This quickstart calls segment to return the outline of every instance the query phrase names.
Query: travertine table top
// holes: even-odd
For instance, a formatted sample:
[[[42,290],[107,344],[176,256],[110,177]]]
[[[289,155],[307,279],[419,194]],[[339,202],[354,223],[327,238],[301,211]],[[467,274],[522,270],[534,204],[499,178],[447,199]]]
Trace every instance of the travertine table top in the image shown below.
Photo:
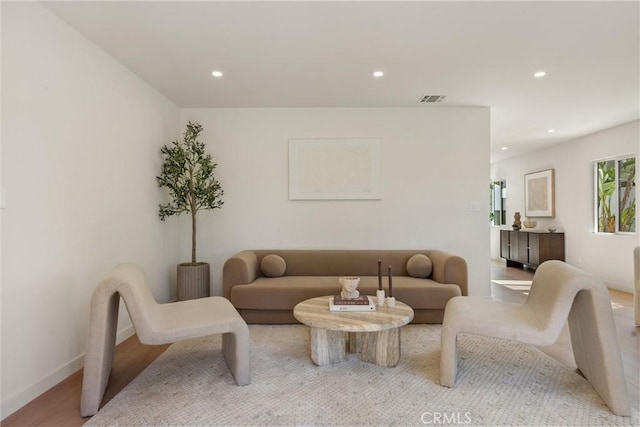
[[[302,323],[310,326],[329,330],[349,332],[367,332],[380,331],[400,327],[410,322],[414,316],[412,308],[401,302],[396,301],[395,307],[391,308],[377,306],[375,312],[347,312],[343,311],[333,312],[329,310],[329,301],[334,296],[324,296],[305,300],[295,306],[293,311],[294,317]]]

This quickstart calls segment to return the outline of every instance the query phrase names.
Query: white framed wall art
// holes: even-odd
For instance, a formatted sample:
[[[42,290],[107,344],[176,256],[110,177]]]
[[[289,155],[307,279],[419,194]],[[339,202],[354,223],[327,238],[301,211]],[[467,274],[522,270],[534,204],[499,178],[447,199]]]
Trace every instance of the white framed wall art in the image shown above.
[[[289,139],[289,200],[364,199],[374,200],[382,198],[381,167],[381,138],[312,138],[308,139]]]

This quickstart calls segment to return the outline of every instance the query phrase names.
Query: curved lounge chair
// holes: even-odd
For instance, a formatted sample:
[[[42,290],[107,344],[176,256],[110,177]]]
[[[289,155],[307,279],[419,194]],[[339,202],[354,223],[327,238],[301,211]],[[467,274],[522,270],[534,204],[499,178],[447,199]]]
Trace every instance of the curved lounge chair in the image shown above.
[[[220,297],[212,297],[165,304],[158,304],[150,290],[142,270],[136,264],[122,264],[115,267],[94,291],[91,300],[89,334],[85,359],[80,412],[83,417],[94,415],[99,409],[108,381],[111,369],[115,344],[120,296],[124,301],[135,330],[141,343],[149,345],[161,345],[187,339],[223,333],[222,351],[225,359],[238,385],[250,384],[249,349],[249,331],[246,323],[227,299]]]
[[[456,343],[458,334],[463,333],[477,334],[513,340],[539,346],[546,346],[555,343],[568,319],[572,346],[577,367],[615,415],[630,416],[631,411],[608,290],[602,281],[591,275],[560,261],[548,261],[541,264],[535,272],[530,292],[524,304],[518,304],[489,300],[478,297],[455,297],[448,302],[443,320],[441,340],[440,385],[454,387],[458,361]]]

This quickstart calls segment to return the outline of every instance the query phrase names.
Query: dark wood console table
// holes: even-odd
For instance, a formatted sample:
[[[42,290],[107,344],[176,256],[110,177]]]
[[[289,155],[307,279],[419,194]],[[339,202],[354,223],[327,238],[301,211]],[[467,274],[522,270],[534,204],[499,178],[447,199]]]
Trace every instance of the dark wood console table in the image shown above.
[[[506,259],[507,266],[514,267],[523,267],[524,265],[536,267],[543,262],[549,260],[565,260],[565,250],[564,233],[560,232],[556,232],[552,233],[548,232],[523,231],[500,230],[500,249],[501,257]]]

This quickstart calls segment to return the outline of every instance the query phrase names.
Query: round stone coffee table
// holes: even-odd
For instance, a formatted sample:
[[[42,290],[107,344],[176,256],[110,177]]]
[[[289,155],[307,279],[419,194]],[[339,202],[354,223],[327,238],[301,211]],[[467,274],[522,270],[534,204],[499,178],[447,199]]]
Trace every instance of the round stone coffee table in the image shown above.
[[[310,326],[310,341],[311,359],[316,365],[321,366],[340,362],[345,359],[347,351],[352,353],[361,352],[361,360],[387,367],[395,366],[398,362],[400,357],[400,327],[410,322],[414,316],[413,310],[407,305],[401,302],[396,302],[395,307],[391,308],[377,306],[375,312],[337,312],[329,310],[329,301],[334,296],[324,296],[306,300],[296,305],[293,312],[295,318],[303,324]]]

